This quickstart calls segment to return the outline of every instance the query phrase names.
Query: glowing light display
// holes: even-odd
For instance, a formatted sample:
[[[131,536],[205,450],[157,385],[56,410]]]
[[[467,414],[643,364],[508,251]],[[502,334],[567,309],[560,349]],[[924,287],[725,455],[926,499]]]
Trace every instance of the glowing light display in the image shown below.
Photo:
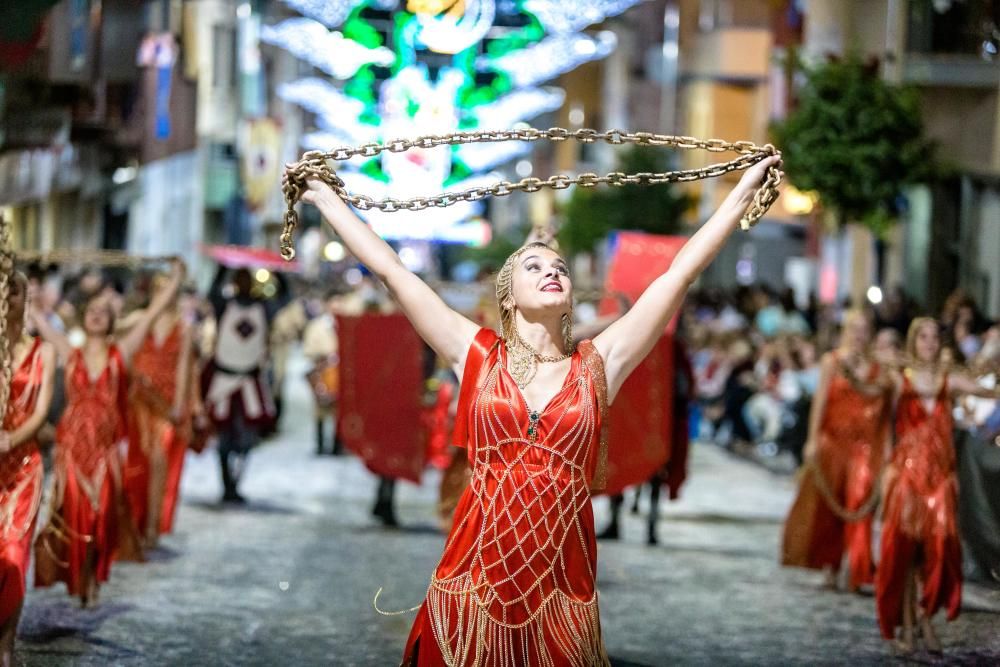
[[[330,31],[322,24],[309,18],[294,18],[286,20],[275,26],[264,26],[260,34],[261,41],[283,48],[298,58],[320,69],[338,79],[347,79],[355,75],[362,66],[373,64],[388,67],[395,63],[395,54],[386,47],[368,48],[351,39],[347,39],[339,32]]]
[[[594,38],[581,34],[561,34],[550,37],[532,46],[509,53],[494,59],[483,57],[477,58],[477,66],[481,69],[492,69],[506,73],[517,87],[528,86],[549,80],[586,62],[604,58],[613,51],[617,43],[616,35],[608,31],[603,31]]]
[[[598,23],[609,17],[615,16],[638,4],[644,0],[524,0],[523,5],[524,10],[534,15],[545,27],[548,32],[560,34],[578,31],[590,25]]]
[[[309,77],[279,86],[278,96],[313,113],[314,128],[303,136],[302,145],[310,150],[465,130],[513,128],[560,108],[565,102],[564,91],[541,85],[585,62],[607,57],[616,46],[615,34],[605,31],[589,36],[578,31],[637,4],[642,0],[466,0],[457,3],[429,0],[282,0],[306,18],[287,19],[262,30],[262,40],[282,48],[327,74],[331,80]],[[340,166],[348,189],[375,197],[405,198],[492,184],[502,177],[489,171],[526,158],[533,146],[526,142],[503,142],[384,153],[374,158],[358,157]],[[463,224],[485,211],[482,202],[412,212],[383,213],[371,210],[362,213],[376,232],[390,239],[429,239],[465,243],[483,239],[482,224]],[[370,12],[369,8],[391,12],[391,21]]]

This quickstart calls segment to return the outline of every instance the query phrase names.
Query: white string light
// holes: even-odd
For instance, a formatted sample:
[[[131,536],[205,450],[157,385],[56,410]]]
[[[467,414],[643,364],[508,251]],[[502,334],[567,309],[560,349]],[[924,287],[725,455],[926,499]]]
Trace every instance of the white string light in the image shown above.
[[[477,67],[482,70],[497,70],[508,74],[516,87],[531,86],[554,78],[586,62],[601,59],[609,55],[617,45],[617,37],[611,31],[602,31],[593,38],[582,33],[553,35],[544,39],[536,44],[504,55],[494,59],[489,59],[481,56],[477,60]]]
[[[284,3],[294,10],[319,22],[330,28],[340,27],[354,9],[365,1],[363,0],[284,0]]]
[[[273,26],[265,26],[261,29],[260,38],[263,42],[281,47],[296,57],[307,62],[338,79],[347,79],[355,75],[358,69],[364,65],[375,64],[387,67],[395,63],[395,53],[386,47],[369,48],[343,36],[340,32],[330,31],[322,24],[309,18],[291,18]]]
[[[473,108],[480,127],[484,129],[508,129],[516,123],[560,108],[565,100],[565,92],[557,88],[527,88],[514,91],[488,104]]]
[[[590,25],[598,23],[609,17],[618,15],[644,0],[526,0],[523,5],[525,10],[535,15],[545,28],[547,32],[561,34],[576,32]]]

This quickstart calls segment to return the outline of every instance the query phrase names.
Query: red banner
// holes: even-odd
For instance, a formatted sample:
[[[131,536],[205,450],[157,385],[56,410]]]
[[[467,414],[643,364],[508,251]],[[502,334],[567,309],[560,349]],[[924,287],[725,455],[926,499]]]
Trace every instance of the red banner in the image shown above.
[[[676,315],[652,351],[626,381],[616,397],[609,414],[609,450],[607,494],[615,495],[627,487],[648,481],[670,459],[673,421],[672,408],[674,381],[672,333],[676,326]],[[600,312],[604,314],[618,311],[617,294],[624,294],[633,303],[651,283],[668,269],[674,258],[686,241],[685,237],[662,236],[633,232],[620,232],[615,235],[605,288],[608,295],[601,304]]]
[[[340,418],[341,438],[345,445],[359,456],[370,470],[377,475],[419,483],[424,466],[426,451],[422,402],[424,344],[404,315],[365,314],[359,317],[336,317],[340,352]]]
[[[611,254],[605,286],[606,297],[602,300],[599,310],[602,315],[619,311],[618,295],[625,295],[630,303],[634,303],[642,293],[654,280],[667,271],[676,255],[687,241],[687,237],[654,235],[638,232],[617,232],[612,239]],[[676,327],[676,317],[670,321],[667,331],[672,332]]]

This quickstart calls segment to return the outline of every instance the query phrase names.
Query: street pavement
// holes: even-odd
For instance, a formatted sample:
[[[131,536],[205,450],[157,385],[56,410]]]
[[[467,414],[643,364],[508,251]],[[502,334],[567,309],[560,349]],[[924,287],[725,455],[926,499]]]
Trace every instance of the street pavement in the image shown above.
[[[399,484],[397,501],[402,530],[381,529],[368,514],[376,483],[355,458],[315,457],[308,395],[300,359],[291,364],[281,435],[255,452],[245,477],[246,508],[219,507],[221,491],[214,451],[188,457],[176,530],[146,564],[117,563],[97,609],[83,610],[59,588],[29,591],[20,630],[17,657],[24,665],[397,665],[414,613],[383,617],[372,606],[377,590],[382,610],[404,610],[419,604],[443,544],[433,512],[439,475],[429,471],[422,486]],[[820,591],[816,573],[781,569],[777,562],[781,523],[793,495],[794,480],[730,456],[711,445],[697,445],[681,501],[663,506],[658,547],[646,547],[644,516],[625,515],[623,540],[600,545],[598,579],[605,644],[615,666],[691,665],[905,664],[893,658],[877,632],[872,597]],[[946,626],[939,620],[948,664],[1000,664],[1000,591],[969,585],[961,618]],[[595,499],[598,530],[607,520],[607,500]],[[934,664],[927,653],[917,655],[912,664]]]

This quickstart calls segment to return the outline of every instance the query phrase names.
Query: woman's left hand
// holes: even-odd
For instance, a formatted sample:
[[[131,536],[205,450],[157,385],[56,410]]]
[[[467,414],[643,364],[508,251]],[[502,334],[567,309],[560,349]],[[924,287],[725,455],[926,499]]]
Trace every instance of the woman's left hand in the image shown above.
[[[738,204],[744,208],[752,202],[754,195],[764,182],[767,176],[768,169],[773,166],[782,167],[781,155],[773,155],[760,161],[745,171],[742,177],[731,193]],[[781,177],[784,178],[784,172],[780,172]]]

